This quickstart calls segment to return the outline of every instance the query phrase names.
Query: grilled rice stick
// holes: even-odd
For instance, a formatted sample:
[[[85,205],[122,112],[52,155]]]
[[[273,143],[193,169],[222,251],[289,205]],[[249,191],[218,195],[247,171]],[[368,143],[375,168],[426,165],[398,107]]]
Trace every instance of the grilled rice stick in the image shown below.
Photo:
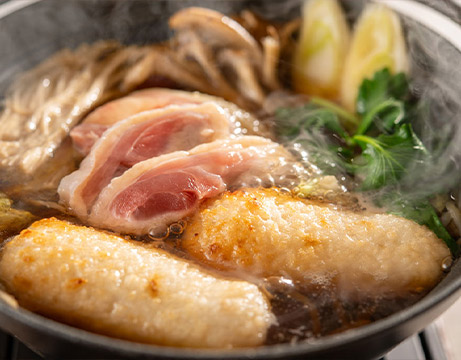
[[[342,210],[332,205],[302,199],[270,189],[249,189],[224,193],[217,199],[209,200],[203,204],[200,211],[189,220],[182,243],[184,248],[198,260],[222,270],[243,271],[261,277],[279,276],[289,278],[307,286],[335,286],[344,294],[356,294],[360,296],[397,295],[424,291],[435,285],[442,275],[442,262],[450,253],[446,245],[430,230],[409,220],[392,215]]]
[[[53,318],[93,331],[117,337],[141,342],[183,347],[224,348],[255,346],[264,343],[267,330],[273,319],[268,302],[256,286],[247,282],[218,278],[209,274],[192,264],[161,250],[114,235],[52,218],[38,221],[6,244],[1,253],[0,268],[0,278],[9,292],[16,297],[20,305]]]

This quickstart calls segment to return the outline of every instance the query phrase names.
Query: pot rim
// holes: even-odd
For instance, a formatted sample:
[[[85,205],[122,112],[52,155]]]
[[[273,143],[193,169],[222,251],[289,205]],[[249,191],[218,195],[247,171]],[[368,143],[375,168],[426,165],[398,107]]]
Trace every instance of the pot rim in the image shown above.
[[[267,358],[274,358],[283,355],[291,356],[300,354],[307,355],[324,351],[368,338],[390,330],[402,323],[410,321],[443,303],[452,304],[461,294],[461,275],[440,289],[436,288],[415,304],[385,318],[364,326],[341,333],[320,338],[320,339],[294,345],[288,344],[280,344],[244,349],[240,348],[227,350],[219,349],[179,348],[137,343],[106,336],[91,332],[58,322],[22,308],[15,308],[0,299],[0,314],[34,328],[43,333],[75,343],[86,344],[119,352],[120,356],[124,354],[137,355],[153,355],[179,359],[185,356],[198,358],[205,359],[219,358],[228,359],[237,357],[248,358],[262,357]],[[392,8],[399,13],[420,23],[452,44],[461,54],[461,25],[428,6],[412,0],[371,0],[377,3],[382,3]],[[22,9],[44,0],[28,0],[18,1],[10,0],[0,5],[0,20]],[[461,0],[451,0],[457,7],[461,7]],[[458,272],[461,273],[461,260],[452,269],[459,268]]]

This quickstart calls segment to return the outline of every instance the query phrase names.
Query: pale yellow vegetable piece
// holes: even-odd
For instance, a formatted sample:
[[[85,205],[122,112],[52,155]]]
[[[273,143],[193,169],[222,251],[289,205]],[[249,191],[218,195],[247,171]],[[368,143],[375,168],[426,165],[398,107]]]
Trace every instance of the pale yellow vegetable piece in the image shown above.
[[[366,78],[371,78],[375,72],[387,67],[391,73],[408,72],[408,56],[401,24],[398,15],[388,8],[382,5],[376,4],[371,4],[366,7],[359,20],[354,31],[351,46],[345,62],[341,93],[341,99],[342,105],[350,111],[356,112],[355,105],[359,87],[362,81]]]
[[[294,55],[292,76],[295,90],[302,93],[336,99],[339,94],[344,60],[349,46],[350,31],[342,9],[337,0],[307,0],[303,8],[303,20],[299,43]]]

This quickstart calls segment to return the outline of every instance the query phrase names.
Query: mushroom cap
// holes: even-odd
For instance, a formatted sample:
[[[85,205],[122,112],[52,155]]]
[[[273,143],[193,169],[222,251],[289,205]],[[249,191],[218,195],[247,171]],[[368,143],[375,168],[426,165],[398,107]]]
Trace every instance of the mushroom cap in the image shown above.
[[[254,60],[259,61],[262,56],[261,48],[257,42],[247,30],[237,22],[229,17],[211,9],[195,7],[190,7],[179,11],[172,16],[169,21],[169,26],[173,29],[177,31],[193,30],[207,43],[214,47],[229,47],[247,50]]]

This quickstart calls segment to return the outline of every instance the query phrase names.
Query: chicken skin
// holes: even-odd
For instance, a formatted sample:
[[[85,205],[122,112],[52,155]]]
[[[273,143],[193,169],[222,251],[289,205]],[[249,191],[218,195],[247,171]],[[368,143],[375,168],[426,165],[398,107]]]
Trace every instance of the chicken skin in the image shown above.
[[[106,131],[93,147],[90,153],[82,162],[79,169],[63,179],[58,190],[62,202],[71,208],[78,217],[85,218],[102,189],[115,177],[119,176],[135,164],[148,159],[180,150],[189,150],[198,145],[220,139],[227,138],[230,134],[231,123],[223,113],[222,109],[211,103],[199,105],[172,106],[165,108],[143,112],[119,122]]]
[[[165,108],[172,105],[187,105],[195,104],[212,103],[221,108],[230,121],[235,125],[234,130],[235,134],[262,134],[269,135],[268,131],[250,114],[233,104],[216,97],[196,92],[181,91],[164,88],[153,88],[136,91],[126,96],[109,102],[101,106],[89,114],[80,125],[76,126],[70,133],[74,145],[78,152],[86,156],[90,152],[91,148],[107,129],[121,121],[135,115],[149,110]],[[240,130],[240,124],[244,128]]]
[[[113,180],[102,190],[92,208],[87,220],[92,225],[118,232],[141,235],[163,233],[169,225],[194,213],[205,199],[214,197],[227,189],[245,183],[253,183],[281,166],[294,172],[298,171],[299,165],[284,147],[268,139],[255,136],[243,136],[241,137],[217,140],[210,143],[199,145],[188,151],[177,151],[140,162]],[[273,180],[279,182],[274,172]],[[286,180],[282,177],[280,183]]]

